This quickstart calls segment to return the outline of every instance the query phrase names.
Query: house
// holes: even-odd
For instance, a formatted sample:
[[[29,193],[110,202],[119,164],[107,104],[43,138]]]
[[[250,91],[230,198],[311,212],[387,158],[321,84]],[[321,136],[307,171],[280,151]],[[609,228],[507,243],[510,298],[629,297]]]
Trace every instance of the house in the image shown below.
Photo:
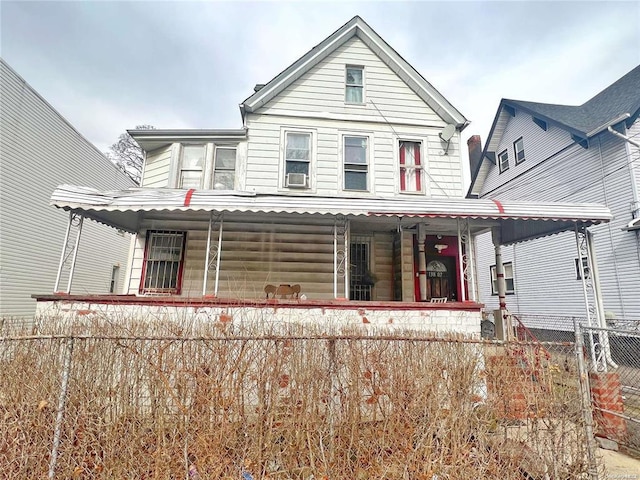
[[[132,312],[166,312],[169,306],[205,318],[305,319],[327,323],[418,325],[441,331],[480,335],[481,304],[477,304],[471,244],[474,235],[493,228],[503,243],[517,242],[525,238],[609,221],[609,210],[596,205],[539,205],[464,199],[460,133],[469,123],[465,117],[357,15],[266,84],[257,85],[253,94],[240,104],[242,128],[222,130],[134,130],[129,132],[147,153],[141,189],[108,191],[63,185],[51,197],[55,206],[132,233],[136,236],[125,286],[128,297],[66,297],[38,295],[43,312],[77,308],[91,312],[127,305]]]
[[[467,197],[500,200],[592,202],[608,205],[613,215],[612,221],[592,228],[602,301],[602,309],[609,320],[640,320],[640,65],[579,107],[503,99],[500,104],[484,149],[480,148],[479,137],[472,137],[469,144],[472,177]],[[575,248],[567,248],[567,242],[575,233],[566,232],[556,236],[512,246],[502,251],[506,275],[508,308],[531,326],[561,330],[573,330],[572,317],[585,317],[582,277],[591,278],[587,256]],[[495,285],[495,269],[490,236],[482,235],[477,238],[480,301],[490,310],[498,307]]]
[[[1,161],[0,190],[0,318],[6,322],[22,319],[33,319],[37,303],[30,296],[35,292],[49,290],[58,276],[60,257],[60,241],[66,234],[68,214],[50,207],[49,202],[51,194],[60,183],[72,182],[104,189],[122,189],[131,187],[133,183],[71,125],[4,61],[0,59],[1,104],[0,129]],[[75,262],[74,291],[88,293],[119,293],[124,284],[130,237],[112,228],[90,222],[84,225],[82,245]],[[61,275],[59,282],[63,291],[70,286],[66,275]]]

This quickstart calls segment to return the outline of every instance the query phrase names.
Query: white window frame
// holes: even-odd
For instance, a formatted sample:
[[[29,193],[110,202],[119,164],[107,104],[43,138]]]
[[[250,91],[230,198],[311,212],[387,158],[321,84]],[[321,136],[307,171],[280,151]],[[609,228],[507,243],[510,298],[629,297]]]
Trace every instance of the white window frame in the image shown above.
[[[425,194],[427,190],[426,181],[426,163],[424,141],[419,139],[405,138],[400,138],[397,142],[396,147],[398,180],[397,185],[397,189],[400,194],[407,195],[421,195]],[[409,165],[405,162],[403,166],[401,151],[402,144],[405,143],[419,144],[419,152],[420,164],[419,166]],[[402,188],[403,172],[403,168],[405,171],[409,169],[419,170],[420,178],[420,190],[407,190],[405,185],[405,189]],[[406,185],[406,176],[405,178],[405,183]]]
[[[503,265],[504,269],[505,291],[506,295],[511,295],[515,294],[515,282],[513,264],[512,262],[504,262]],[[497,272],[496,265],[490,265],[490,274],[492,295],[498,295],[497,282]],[[511,283],[511,288],[509,288],[509,280]]]
[[[366,82],[365,77],[365,67],[362,65],[356,65],[347,64],[345,67],[345,92],[344,96],[345,104],[352,105],[365,105],[365,92],[366,94],[365,86]],[[347,73],[349,69],[356,69],[361,70],[362,74],[362,84],[360,85],[353,83],[349,83],[347,79]],[[361,93],[362,101],[360,102],[356,102],[348,100],[348,92],[350,88],[360,89]]]
[[[237,185],[237,169],[238,147],[237,145],[215,145],[212,164],[213,164],[213,168],[212,187],[215,191],[216,183],[216,175],[218,171],[227,172],[233,172],[233,185],[232,190],[235,190],[235,186]],[[229,168],[218,168],[216,163],[217,159],[217,155],[219,150],[234,150],[235,154],[235,159],[233,169]]]
[[[515,165],[517,165],[525,161],[526,159],[524,146],[523,137],[519,137],[516,141],[513,142],[514,153]],[[520,158],[520,152],[522,152],[522,157],[520,160],[519,156]],[[521,146],[521,148],[518,148],[518,147],[519,142]]]
[[[183,143],[180,148],[179,163],[177,183],[177,188],[192,188],[201,189],[202,187],[206,170],[207,156],[207,144],[201,143]],[[203,154],[203,163],[201,169],[189,168],[183,168],[184,162],[185,149],[192,147],[201,147]],[[183,187],[183,172],[197,172],[200,171],[200,179],[198,187]]]
[[[303,191],[309,192],[315,190],[315,174],[317,159],[317,132],[313,129],[304,129],[292,127],[281,128],[280,141],[280,163],[279,190],[288,192]],[[287,143],[287,134],[295,134],[305,134],[310,136],[310,150],[307,183],[306,188],[296,187],[287,187]]]
[[[588,257],[584,256],[582,257],[581,257],[586,279],[592,278],[591,277],[590,270],[588,262]],[[580,273],[580,269],[578,261],[578,258],[574,258],[574,262],[576,271],[576,280],[582,280],[582,277]]]
[[[499,173],[503,173],[509,169],[509,159],[508,150],[506,149],[504,150],[498,154],[498,159]]]
[[[340,186],[342,192],[350,194],[369,194],[373,193],[373,189],[372,152],[373,139],[371,135],[361,132],[342,132],[340,136],[340,149],[341,165]],[[349,163],[345,159],[346,153],[345,142],[347,138],[365,138],[367,143],[366,148],[366,189],[364,190],[346,188],[346,180],[347,164],[358,165],[361,164]],[[360,170],[352,170],[356,172]]]

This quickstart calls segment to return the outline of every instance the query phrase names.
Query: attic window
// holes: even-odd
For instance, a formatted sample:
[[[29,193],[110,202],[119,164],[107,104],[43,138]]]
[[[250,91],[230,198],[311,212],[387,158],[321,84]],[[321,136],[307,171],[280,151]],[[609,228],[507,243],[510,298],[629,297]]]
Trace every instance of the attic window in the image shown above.
[[[517,165],[525,160],[525,155],[523,138],[521,136],[519,139],[514,142],[514,153],[515,161],[516,165]]]
[[[509,163],[508,152],[509,151],[505,150],[498,155],[498,160],[499,172],[502,173],[507,170],[509,169]]]
[[[345,102],[353,104],[364,104],[364,67],[358,66],[346,66],[345,87]]]

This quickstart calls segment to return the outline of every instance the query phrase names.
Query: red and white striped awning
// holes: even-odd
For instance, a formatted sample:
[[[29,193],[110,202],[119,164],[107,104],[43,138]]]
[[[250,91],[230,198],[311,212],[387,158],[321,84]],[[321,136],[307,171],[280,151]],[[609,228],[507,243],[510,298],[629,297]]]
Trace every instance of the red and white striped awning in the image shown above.
[[[595,204],[553,203],[506,201],[487,199],[439,198],[323,197],[308,195],[285,195],[207,190],[155,189],[131,189],[120,191],[100,191],[85,187],[62,185],[55,190],[51,198],[51,204],[59,208],[81,212],[85,216],[130,232],[137,232],[141,212],[215,212],[320,215],[343,215],[347,217],[378,217],[460,218],[500,220],[503,227],[503,243],[511,243],[570,229],[577,222],[587,226],[611,220],[612,216],[607,207]],[[545,228],[533,228],[542,221]]]

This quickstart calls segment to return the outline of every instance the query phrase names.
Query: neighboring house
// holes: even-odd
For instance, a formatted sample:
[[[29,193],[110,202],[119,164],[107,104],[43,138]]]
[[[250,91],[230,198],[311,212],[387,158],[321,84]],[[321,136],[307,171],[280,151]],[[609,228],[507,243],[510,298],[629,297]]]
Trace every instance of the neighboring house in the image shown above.
[[[149,130],[129,132],[147,153],[141,191],[104,192],[73,186],[61,186],[52,197],[53,204],[137,235],[124,291],[136,297],[123,298],[40,297],[43,308],[70,301],[92,305],[127,304],[148,309],[177,305],[191,309],[194,314],[221,319],[240,314],[261,318],[292,318],[424,325],[434,329],[479,335],[481,306],[473,301],[475,293],[470,247],[471,236],[492,227],[501,231],[504,242],[520,241],[519,226],[529,222],[530,206],[464,199],[459,133],[468,123],[465,117],[360,18],[356,16],[265,85],[259,85],[240,106],[244,128],[233,130]],[[538,206],[537,232],[572,227],[577,218],[587,225],[609,219],[608,211],[598,206]]]
[[[604,308],[608,318],[640,320],[640,65],[581,106],[557,105],[502,99],[484,149],[479,148],[479,137],[470,140],[472,180],[467,196],[502,200],[592,202],[606,204],[614,216],[610,223],[592,228]],[[585,308],[579,261],[588,269],[587,258],[575,248],[568,248],[571,231],[546,239],[519,244],[503,250],[508,289],[507,305],[510,310],[523,315],[585,316]],[[484,235],[477,238],[478,266],[481,287],[480,301],[486,304],[488,309],[497,308],[497,297],[491,287],[495,272],[490,236]],[[546,321],[547,328],[572,329],[571,321],[564,321]]]
[[[104,189],[120,189],[132,187],[132,182],[79,133],[7,64],[0,59],[1,116],[0,120],[0,320],[33,318],[37,305],[31,294],[50,291],[56,279],[61,255],[61,241],[65,235],[69,215],[50,206],[51,193],[62,182],[72,182]],[[111,291],[121,291],[124,284],[130,236],[107,226],[86,222],[76,262],[76,272],[73,284],[73,292],[107,293]],[[66,290],[68,283],[65,276],[61,281]]]

